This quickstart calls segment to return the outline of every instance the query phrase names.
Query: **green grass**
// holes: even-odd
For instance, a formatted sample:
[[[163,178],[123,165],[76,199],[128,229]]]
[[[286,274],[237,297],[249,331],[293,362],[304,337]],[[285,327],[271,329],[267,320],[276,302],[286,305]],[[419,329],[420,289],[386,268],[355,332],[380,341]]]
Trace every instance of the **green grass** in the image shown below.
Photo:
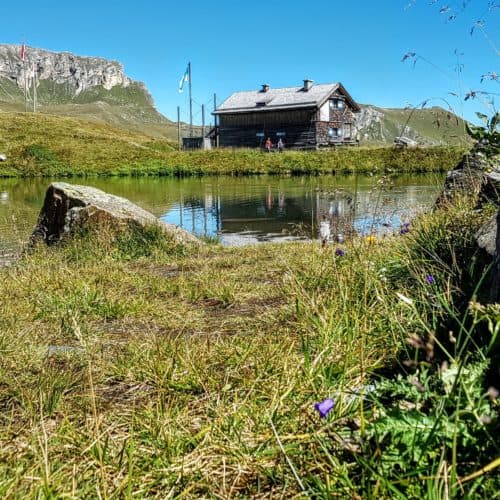
[[[210,244],[195,248],[175,246],[153,233],[116,239],[104,232],[57,247],[41,247],[11,267],[0,271],[0,389],[0,494],[5,497],[185,497],[236,497],[443,498],[493,497],[500,486],[496,469],[480,472],[498,456],[498,402],[489,401],[483,381],[488,362],[487,347],[470,344],[476,327],[500,315],[480,307],[459,312],[453,301],[461,280],[461,256],[472,250],[473,234],[483,218],[463,203],[415,220],[408,235],[372,242],[360,239],[343,246],[347,254],[335,257],[335,245],[322,250],[317,242],[226,248]],[[313,405],[328,396],[337,402],[327,419],[321,420]],[[441,327],[445,317],[461,322],[462,314],[478,316],[471,326],[451,322],[445,332]],[[438,350],[450,329],[459,340],[449,349]],[[54,353],[48,345],[75,347]],[[429,272],[436,278],[430,286],[425,278]],[[434,361],[429,357],[432,338]],[[443,259],[447,252],[458,259]]]
[[[0,177],[128,175],[243,175],[268,173],[275,174],[315,174],[365,172],[414,172],[445,171],[454,166],[464,151],[455,147],[444,147],[409,149],[383,148],[345,148],[332,151],[306,152],[289,151],[282,154],[266,154],[253,150],[224,150],[185,152],[177,152],[175,143],[104,125],[73,119],[40,114],[2,113],[0,124],[0,151],[8,156],[8,161],[0,163]]]

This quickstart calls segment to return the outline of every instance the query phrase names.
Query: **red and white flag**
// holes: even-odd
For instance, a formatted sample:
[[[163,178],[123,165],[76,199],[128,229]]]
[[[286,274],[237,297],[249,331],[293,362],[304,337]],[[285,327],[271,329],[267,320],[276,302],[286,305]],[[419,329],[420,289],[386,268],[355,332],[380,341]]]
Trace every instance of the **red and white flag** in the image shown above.
[[[21,52],[20,56],[22,61],[24,62],[25,60],[25,45],[24,43],[21,47]]]

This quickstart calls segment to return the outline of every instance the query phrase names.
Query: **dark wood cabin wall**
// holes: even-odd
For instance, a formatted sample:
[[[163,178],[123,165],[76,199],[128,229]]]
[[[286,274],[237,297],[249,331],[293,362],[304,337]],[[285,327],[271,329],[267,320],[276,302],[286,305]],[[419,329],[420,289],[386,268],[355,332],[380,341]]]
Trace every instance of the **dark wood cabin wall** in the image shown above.
[[[316,128],[313,122],[305,124],[297,125],[263,126],[243,127],[225,127],[221,126],[219,130],[219,143],[221,147],[247,147],[251,148],[262,147],[269,136],[275,146],[281,136],[286,148],[299,148],[314,147],[316,143]],[[264,134],[259,136],[256,134]]]
[[[219,144],[223,147],[262,147],[267,137],[271,137],[272,143],[276,144],[281,136],[286,148],[300,148],[314,146],[316,142],[316,129],[314,123],[315,112],[311,110],[292,110],[284,111],[246,113],[231,115],[220,115]]]
[[[293,110],[289,111],[272,111],[249,113],[219,115],[219,123],[221,127],[231,127],[254,126],[260,127],[273,126],[279,126],[282,124],[293,124],[297,125],[311,122],[315,115],[315,112],[311,110]]]

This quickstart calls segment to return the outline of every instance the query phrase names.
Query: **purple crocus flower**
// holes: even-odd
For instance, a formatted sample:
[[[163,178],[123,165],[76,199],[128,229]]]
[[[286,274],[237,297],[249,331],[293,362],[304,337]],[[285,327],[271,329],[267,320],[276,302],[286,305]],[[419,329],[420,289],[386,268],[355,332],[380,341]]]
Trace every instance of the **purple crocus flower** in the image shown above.
[[[335,403],[332,399],[328,398],[319,403],[315,403],[314,407],[318,412],[321,418],[326,418],[328,414],[333,408],[335,404]]]
[[[337,248],[335,251],[335,256],[343,257],[345,255],[345,251],[340,248]]]
[[[428,274],[425,279],[427,284],[431,284],[430,285],[435,283],[435,279],[433,275],[432,274]]]

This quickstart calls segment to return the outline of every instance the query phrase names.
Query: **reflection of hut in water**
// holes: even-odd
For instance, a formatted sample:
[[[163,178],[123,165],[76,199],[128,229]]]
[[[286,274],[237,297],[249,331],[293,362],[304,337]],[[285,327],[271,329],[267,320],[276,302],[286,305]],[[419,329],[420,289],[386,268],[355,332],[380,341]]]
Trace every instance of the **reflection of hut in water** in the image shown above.
[[[316,224],[318,228],[322,222],[329,222],[330,232],[334,237],[342,238],[351,236],[355,234],[354,222],[356,211],[356,196],[350,193],[339,189],[339,191],[327,192],[316,191]]]
[[[273,193],[268,191],[263,197],[244,200],[243,204],[240,200],[228,201],[223,201],[220,208],[221,230],[227,232],[253,231],[261,233],[280,233],[284,231],[295,232],[295,227],[304,226],[304,232],[311,236],[311,224],[304,224],[304,220],[310,220],[314,207],[311,200],[304,196],[287,196],[282,192]]]
[[[168,221],[196,234],[206,236],[212,235],[220,230],[220,213],[219,215],[220,198],[213,196],[211,192],[206,192],[204,196],[200,197],[195,195],[189,196],[182,196],[178,205],[178,219]]]
[[[259,235],[285,234],[311,238],[318,238],[321,222],[327,222],[333,239],[350,237],[357,233],[369,234],[383,227],[386,232],[399,223],[398,215],[394,215],[394,198],[401,196],[397,190],[388,189],[385,185],[369,190],[352,191],[341,189],[322,189],[299,191],[292,186],[287,189],[282,187],[274,188],[263,186],[257,190],[243,195],[232,192],[228,197],[221,196],[217,190],[209,189],[202,195],[190,195],[182,196],[173,216],[167,220],[197,234],[208,235],[249,232]],[[416,192],[411,191],[409,199],[416,199]]]
[[[341,233],[346,236],[351,236],[354,232],[355,200],[353,195],[342,191],[324,193],[319,191],[306,193],[300,196],[292,196],[280,191],[273,193],[269,189],[264,197],[247,200],[243,204],[239,201],[224,201],[220,206],[221,230],[225,232],[232,232],[251,231],[263,233],[278,233],[285,232],[315,238],[319,235],[320,222],[327,220],[334,235]]]

